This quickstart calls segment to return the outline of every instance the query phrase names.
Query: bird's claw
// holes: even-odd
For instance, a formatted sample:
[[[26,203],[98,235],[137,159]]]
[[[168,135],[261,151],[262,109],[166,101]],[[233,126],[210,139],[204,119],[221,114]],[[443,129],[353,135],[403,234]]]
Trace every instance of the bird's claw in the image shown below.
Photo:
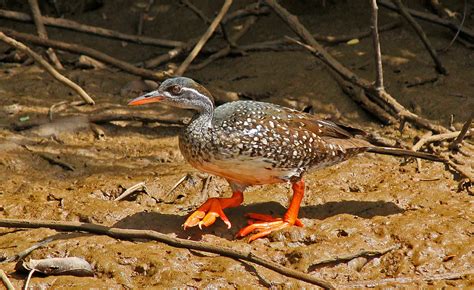
[[[231,224],[229,220],[222,210],[222,207],[218,198],[212,198],[207,200],[203,205],[188,217],[183,225],[184,229],[191,227],[198,226],[201,230],[203,226],[206,227],[212,225],[216,220],[219,216],[226,225],[230,230]]]
[[[285,220],[281,218],[275,218],[269,215],[260,214],[254,213],[250,213],[246,215],[249,219],[249,225],[243,228],[237,233],[236,237],[244,237],[255,231],[257,232],[250,236],[248,242],[252,241],[259,238],[264,237],[275,231],[277,231],[287,227],[290,227],[294,225],[298,226],[303,227],[303,223],[298,219],[293,222]]]

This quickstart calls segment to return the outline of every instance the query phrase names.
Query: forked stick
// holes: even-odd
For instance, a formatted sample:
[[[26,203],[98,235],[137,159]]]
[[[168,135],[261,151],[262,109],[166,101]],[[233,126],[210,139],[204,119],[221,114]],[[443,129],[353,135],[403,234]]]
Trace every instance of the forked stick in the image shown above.
[[[65,85],[69,87],[77,93],[87,104],[94,105],[95,103],[93,99],[79,86],[61,74],[39,55],[22,43],[17,41],[14,39],[5,35],[3,32],[0,32],[0,40],[17,49],[25,53],[31,57],[42,67],[51,75],[57,80]]]

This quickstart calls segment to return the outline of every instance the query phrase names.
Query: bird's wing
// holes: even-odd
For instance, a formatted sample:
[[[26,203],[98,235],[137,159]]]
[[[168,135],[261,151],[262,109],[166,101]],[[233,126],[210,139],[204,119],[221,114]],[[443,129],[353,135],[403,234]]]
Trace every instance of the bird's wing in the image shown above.
[[[362,138],[367,134],[363,130],[340,124],[327,120],[318,119],[313,115],[305,113],[293,109],[277,106],[279,107],[271,107],[268,112],[268,114],[264,117],[269,120],[273,119],[284,125],[292,132],[297,132],[308,131],[315,134],[325,141],[336,145],[340,145],[345,148],[362,147],[366,147],[372,145],[367,141]]]

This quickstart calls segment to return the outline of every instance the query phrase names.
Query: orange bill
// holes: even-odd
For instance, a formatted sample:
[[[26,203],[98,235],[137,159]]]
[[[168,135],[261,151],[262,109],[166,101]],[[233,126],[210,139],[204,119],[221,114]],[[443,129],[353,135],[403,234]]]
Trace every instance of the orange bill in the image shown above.
[[[158,102],[166,98],[157,91],[153,91],[151,92],[136,98],[132,100],[127,104],[130,106],[134,106],[146,104],[156,102]]]

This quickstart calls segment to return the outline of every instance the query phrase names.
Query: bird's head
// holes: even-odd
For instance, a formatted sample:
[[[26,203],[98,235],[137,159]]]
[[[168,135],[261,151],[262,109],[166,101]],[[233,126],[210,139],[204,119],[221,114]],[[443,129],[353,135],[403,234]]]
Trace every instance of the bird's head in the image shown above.
[[[190,78],[182,77],[177,77],[168,79],[161,83],[158,89],[136,98],[130,101],[127,105],[134,106],[157,102],[161,102],[173,106],[182,108],[191,109],[198,111],[212,110],[214,104],[212,96],[208,90]]]

